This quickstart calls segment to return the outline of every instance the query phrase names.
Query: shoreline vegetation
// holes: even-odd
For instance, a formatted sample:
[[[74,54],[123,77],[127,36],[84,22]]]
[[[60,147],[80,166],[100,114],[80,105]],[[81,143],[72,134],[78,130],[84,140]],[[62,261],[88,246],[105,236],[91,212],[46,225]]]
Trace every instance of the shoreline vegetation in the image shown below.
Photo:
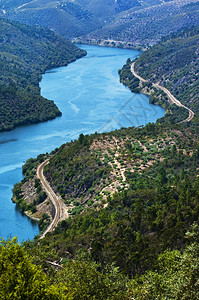
[[[62,114],[54,103],[54,102],[45,98],[40,95],[39,81],[41,80],[41,75],[46,71],[56,67],[65,66],[86,55],[86,51],[82,50],[52,31],[42,28],[25,25],[0,18],[0,40],[1,40],[0,55],[0,132],[14,129],[19,126],[28,125],[53,119]]]

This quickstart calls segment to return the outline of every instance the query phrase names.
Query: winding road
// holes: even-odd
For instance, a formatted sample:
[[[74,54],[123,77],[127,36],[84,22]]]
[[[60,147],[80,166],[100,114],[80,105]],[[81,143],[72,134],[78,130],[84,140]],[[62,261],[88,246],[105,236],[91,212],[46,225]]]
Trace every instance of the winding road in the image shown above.
[[[47,160],[46,160],[38,166],[37,171],[37,176],[40,180],[43,187],[46,193],[49,197],[55,209],[55,213],[54,217],[52,221],[48,227],[43,233],[40,237],[40,239],[43,239],[47,233],[53,231],[56,227],[59,222],[65,218],[69,217],[68,216],[68,209],[63,202],[59,196],[57,196],[46,179],[43,173],[44,168],[49,162],[48,158]]]
[[[193,119],[194,115],[194,112],[192,110],[185,106],[171,94],[169,90],[168,91],[165,87],[158,85],[160,84],[154,83],[152,84],[155,88],[160,89],[166,93],[169,98],[171,103],[174,104],[175,104],[180,107],[182,107],[188,110],[189,112],[189,117],[184,120],[179,123],[185,122],[189,122]],[[134,64],[135,66],[135,62],[134,61],[131,65],[131,70],[132,74],[136,77],[142,82],[148,82],[150,81],[146,80],[138,75],[135,71]]]

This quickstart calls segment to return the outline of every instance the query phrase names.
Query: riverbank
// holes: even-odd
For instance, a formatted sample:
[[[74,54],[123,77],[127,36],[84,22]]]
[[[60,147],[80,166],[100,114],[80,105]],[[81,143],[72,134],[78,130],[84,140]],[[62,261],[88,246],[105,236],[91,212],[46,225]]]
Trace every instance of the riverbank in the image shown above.
[[[115,48],[130,49],[138,51],[145,51],[148,49],[145,47],[141,47],[130,42],[126,41],[119,41],[111,39],[97,39],[99,40],[93,39],[87,39],[80,37],[81,38],[76,38],[72,39],[72,41],[73,43],[81,45],[82,44],[89,45],[93,45],[97,46]]]

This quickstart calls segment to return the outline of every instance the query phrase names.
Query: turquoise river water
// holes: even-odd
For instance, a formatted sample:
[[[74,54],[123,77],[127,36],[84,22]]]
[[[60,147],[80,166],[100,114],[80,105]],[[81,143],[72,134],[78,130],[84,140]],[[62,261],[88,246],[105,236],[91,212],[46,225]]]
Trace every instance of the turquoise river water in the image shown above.
[[[6,239],[9,237],[18,236],[18,240],[21,241],[34,238],[39,232],[38,225],[22,214],[18,211],[15,204],[11,201],[13,185],[22,179],[22,166],[27,159],[31,157],[35,157],[39,154],[49,152],[62,144],[78,137],[80,133],[89,134],[89,133],[109,131],[113,129],[124,127],[144,125],[149,122],[154,122],[164,115],[164,110],[160,107],[149,104],[148,97],[144,95],[133,94],[119,82],[118,69],[124,65],[128,57],[132,59],[139,56],[139,52],[132,50],[109,48],[82,45],[80,46],[88,52],[87,56],[67,66],[52,70],[44,74],[40,83],[41,90],[41,94],[45,97],[54,101],[62,112],[62,117],[59,117],[54,120],[34,125],[20,127],[12,131],[0,133],[0,237]]]

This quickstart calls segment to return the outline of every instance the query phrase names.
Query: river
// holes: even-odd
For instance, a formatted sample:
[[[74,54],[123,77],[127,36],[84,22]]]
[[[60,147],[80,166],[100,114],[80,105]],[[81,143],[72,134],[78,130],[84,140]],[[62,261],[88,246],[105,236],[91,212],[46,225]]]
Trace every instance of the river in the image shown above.
[[[133,58],[139,56],[139,52],[131,50],[82,45],[81,47],[88,52],[87,56],[67,66],[46,72],[42,77],[40,84],[41,90],[41,94],[45,97],[54,101],[62,112],[62,116],[50,121],[33,125],[20,127],[12,131],[0,133],[0,208],[0,237],[6,239],[9,237],[18,236],[18,240],[21,241],[34,238],[39,232],[38,225],[22,214],[18,211],[15,204],[11,201],[13,185],[22,179],[22,166],[27,159],[31,157],[35,157],[39,154],[49,152],[62,144],[78,137],[80,133],[84,134],[98,132],[109,131],[113,129],[124,127],[144,125],[149,122],[154,122],[164,115],[164,110],[160,107],[149,104],[148,97],[144,95],[133,94],[119,82],[118,69],[122,67],[125,63],[128,57]]]

